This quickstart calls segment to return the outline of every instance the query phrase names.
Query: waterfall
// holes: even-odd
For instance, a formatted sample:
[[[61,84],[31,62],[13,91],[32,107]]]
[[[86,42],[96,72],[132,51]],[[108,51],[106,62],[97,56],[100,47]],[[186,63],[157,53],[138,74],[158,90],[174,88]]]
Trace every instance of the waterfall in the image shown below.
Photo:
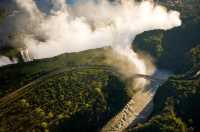
[[[22,58],[24,62],[28,62],[33,60],[33,58],[30,53],[28,49],[24,48],[25,49],[20,49],[20,53]]]

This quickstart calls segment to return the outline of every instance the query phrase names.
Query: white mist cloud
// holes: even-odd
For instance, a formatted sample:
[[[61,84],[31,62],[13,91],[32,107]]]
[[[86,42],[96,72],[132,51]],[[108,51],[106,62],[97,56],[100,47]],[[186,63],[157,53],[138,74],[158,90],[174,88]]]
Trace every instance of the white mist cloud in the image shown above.
[[[16,64],[17,62],[17,60],[15,59],[11,61],[8,57],[2,56],[0,56],[0,66],[3,66],[11,64]]]
[[[29,50],[35,59],[52,57],[66,52],[75,52],[107,46],[114,46],[118,45],[121,47],[127,47],[132,41],[136,35],[148,30],[158,29],[162,29],[166,30],[181,24],[179,17],[179,13],[175,11],[167,11],[164,7],[156,6],[152,3],[147,1],[140,3],[136,3],[130,0],[123,0],[122,3],[111,3],[107,1],[103,1],[95,2],[92,0],[83,2],[79,2],[72,7],[67,5],[64,0],[52,0],[53,6],[49,14],[40,11],[37,6],[33,0],[15,0],[19,8],[19,13],[15,15],[16,23],[15,25],[18,32],[25,35],[21,41]]]
[[[20,11],[10,18],[16,20],[11,23],[14,27],[16,33],[24,37],[15,37],[15,48],[19,45],[23,45],[31,56],[36,59],[52,57],[67,52],[77,52],[89,49],[93,49],[107,46],[111,46],[116,54],[116,57],[123,56],[131,66],[130,66],[128,71],[132,71],[131,73],[151,74],[155,70],[149,70],[148,66],[145,62],[145,59],[141,58],[130,48],[135,36],[145,31],[159,29],[167,30],[181,25],[181,21],[179,17],[180,14],[176,11],[169,11],[164,7],[160,6],[148,1],[137,3],[131,0],[121,0],[121,2],[108,2],[107,0],[99,1],[92,0],[84,1],[78,1],[75,5],[71,6],[66,4],[65,0],[51,0],[52,8],[48,13],[42,12],[36,5],[34,0],[15,0]]]

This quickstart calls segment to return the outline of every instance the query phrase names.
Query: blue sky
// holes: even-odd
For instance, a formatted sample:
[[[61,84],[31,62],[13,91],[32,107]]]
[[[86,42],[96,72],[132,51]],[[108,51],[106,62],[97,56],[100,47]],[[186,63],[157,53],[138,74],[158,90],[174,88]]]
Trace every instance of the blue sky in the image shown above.
[[[36,2],[40,9],[41,10],[45,12],[48,12],[51,7],[50,3],[48,1],[50,0],[36,0]],[[69,4],[73,4],[72,5],[78,0],[67,0],[65,1]]]

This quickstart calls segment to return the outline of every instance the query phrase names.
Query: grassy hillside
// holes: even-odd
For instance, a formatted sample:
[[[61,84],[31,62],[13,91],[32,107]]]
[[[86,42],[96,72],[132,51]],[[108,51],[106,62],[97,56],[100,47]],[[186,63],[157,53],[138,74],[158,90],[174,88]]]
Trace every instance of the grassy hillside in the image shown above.
[[[95,131],[100,128],[113,116],[122,109],[129,99],[129,98],[125,90],[125,85],[112,70],[106,70],[105,66],[99,66],[104,64],[104,59],[103,52],[109,49],[97,49],[79,53],[65,54],[53,58],[24,63],[2,67],[0,69],[1,74],[0,79],[1,86],[0,87],[1,94],[0,103],[0,131],[6,132],[15,131],[42,131],[46,130],[55,131]],[[94,68],[87,67],[90,63]],[[24,88],[22,86],[31,83]],[[61,70],[62,72],[56,72]],[[14,91],[18,89],[18,92]]]
[[[3,67],[0,67],[0,74],[1,72],[0,79],[0,85],[1,83],[0,90],[0,97],[1,97],[19,88],[41,76],[47,73],[55,70],[58,69],[74,66],[85,65],[90,64],[95,65],[100,64],[100,65],[104,64],[105,57],[103,53],[110,49],[97,49],[95,50],[91,50],[78,53],[64,54],[53,58],[40,60],[36,60],[32,62],[22,63],[24,62],[15,65],[11,65]]]
[[[7,101],[1,102],[0,119],[0,131],[8,132],[13,131],[40,131],[47,130],[74,131],[95,131],[103,125],[122,108],[124,104],[128,101],[128,97],[124,89],[124,83],[115,76],[108,72],[101,69],[86,69],[76,70],[76,69],[59,74],[48,78],[30,86],[25,89],[22,93],[18,94],[13,94],[9,100],[9,104]]]

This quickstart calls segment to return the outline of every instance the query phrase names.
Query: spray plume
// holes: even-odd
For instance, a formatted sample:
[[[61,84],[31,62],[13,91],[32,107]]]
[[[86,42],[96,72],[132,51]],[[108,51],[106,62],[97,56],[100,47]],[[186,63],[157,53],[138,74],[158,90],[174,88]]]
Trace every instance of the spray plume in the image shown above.
[[[10,60],[9,58],[4,56],[0,56],[0,66],[5,66],[6,65],[13,64],[17,63],[17,59]]]
[[[51,0],[50,3],[52,6],[48,12],[42,12],[38,7],[34,0],[15,0],[18,10],[16,13],[8,18],[13,23],[8,23],[11,28],[17,34],[13,39],[14,47],[25,50],[28,55],[23,56],[32,56],[27,58],[39,59],[52,57],[67,52],[77,52],[89,49],[93,49],[108,46],[112,47],[113,51],[107,54],[109,61],[107,61],[123,71],[122,72],[128,76],[134,73],[147,74],[152,74],[154,70],[152,64],[148,65],[144,58],[139,57],[131,48],[131,44],[135,37],[137,35],[145,31],[159,29],[167,30],[181,25],[181,21],[179,17],[179,13],[175,11],[169,11],[164,7],[155,4],[149,1],[144,1],[139,3],[131,0],[123,0],[115,2],[110,2],[106,0],[98,0],[78,1],[72,6],[66,4],[65,0]]]

